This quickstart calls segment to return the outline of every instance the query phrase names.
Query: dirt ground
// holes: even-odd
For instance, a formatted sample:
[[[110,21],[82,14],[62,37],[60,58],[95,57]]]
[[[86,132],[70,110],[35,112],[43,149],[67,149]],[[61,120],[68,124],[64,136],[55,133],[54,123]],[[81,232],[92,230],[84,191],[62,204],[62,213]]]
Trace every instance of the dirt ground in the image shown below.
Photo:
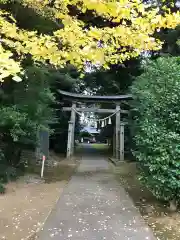
[[[43,224],[59,197],[67,183],[73,172],[76,166],[73,162],[62,161],[60,165],[53,168],[46,168],[44,181],[42,181],[39,176],[40,168],[36,167],[33,172],[34,173],[29,174],[29,173],[19,179],[18,181],[8,184],[6,193],[4,195],[0,195],[0,240],[26,240],[36,232]]]
[[[123,186],[129,194],[132,199],[144,218],[148,225],[153,229],[154,233],[158,240],[180,240],[180,211],[172,213],[165,204],[162,203],[155,199],[155,197],[139,182],[138,177],[138,172],[135,163],[122,163],[121,166],[116,167],[112,167],[117,179]]]

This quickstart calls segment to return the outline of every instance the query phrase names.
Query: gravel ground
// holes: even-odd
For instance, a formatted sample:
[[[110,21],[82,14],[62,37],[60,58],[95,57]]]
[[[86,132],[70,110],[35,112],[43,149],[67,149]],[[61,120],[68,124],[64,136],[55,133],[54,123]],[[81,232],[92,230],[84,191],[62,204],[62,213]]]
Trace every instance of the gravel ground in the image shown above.
[[[63,190],[73,173],[75,168],[76,168],[77,162],[71,161],[61,161],[56,167],[50,168],[46,168],[44,174],[44,180],[40,179],[39,175],[40,169],[38,165],[33,171],[30,169],[33,174],[28,174],[22,177],[15,182],[9,183],[6,187],[7,191],[4,195],[0,195],[0,240],[28,240],[32,239],[38,229],[41,228],[44,222],[52,209],[61,195]]]
[[[147,223],[153,230],[158,240],[180,240],[180,211],[175,212],[171,212],[168,208],[166,204],[164,204],[159,201],[139,182],[138,177],[138,172],[135,163],[124,163],[118,167],[112,167],[115,174],[116,178],[122,185],[127,191],[144,218]]]

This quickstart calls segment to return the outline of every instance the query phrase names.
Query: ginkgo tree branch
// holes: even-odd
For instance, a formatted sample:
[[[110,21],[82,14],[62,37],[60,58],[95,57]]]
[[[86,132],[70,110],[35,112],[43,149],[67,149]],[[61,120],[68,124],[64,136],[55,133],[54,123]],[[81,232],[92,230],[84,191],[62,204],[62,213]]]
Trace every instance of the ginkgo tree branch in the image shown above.
[[[150,7],[138,0],[123,0],[119,1],[101,0],[57,0],[53,1],[43,0],[21,0],[20,2],[24,7],[33,8],[38,14],[47,15],[56,23],[61,22],[59,29],[54,31],[51,35],[43,34],[39,34],[35,31],[30,31],[18,28],[16,21],[12,16],[11,12],[0,10],[0,31],[2,35],[0,46],[0,55],[7,63],[7,68],[1,62],[0,66],[0,81],[4,80],[8,76],[17,76],[22,70],[21,63],[14,58],[11,50],[3,48],[2,43],[6,44],[9,48],[16,52],[22,59],[28,54],[30,54],[34,62],[47,62],[57,67],[63,67],[69,62],[83,72],[86,61],[92,64],[98,64],[107,69],[109,64],[120,63],[137,56],[143,51],[151,50],[152,51],[161,49],[163,42],[153,36],[156,30],[169,28],[173,29],[180,24],[180,15],[179,11],[171,13],[170,9],[165,9],[162,15],[157,7]],[[117,23],[117,25],[101,27],[93,26],[87,28],[85,23],[76,16],[72,16],[70,12],[70,6],[78,8],[80,12],[85,13],[92,10],[94,17],[100,16],[105,20]]]

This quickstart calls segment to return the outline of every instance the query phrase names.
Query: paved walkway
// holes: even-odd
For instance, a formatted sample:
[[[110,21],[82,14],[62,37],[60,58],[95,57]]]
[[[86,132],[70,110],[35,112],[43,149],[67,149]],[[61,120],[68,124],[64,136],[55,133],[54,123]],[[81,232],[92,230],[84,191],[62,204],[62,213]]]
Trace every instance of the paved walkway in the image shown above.
[[[156,240],[149,228],[145,224],[142,218],[125,191],[114,178],[113,174],[109,173],[109,166],[107,161],[101,156],[94,154],[93,150],[89,145],[89,153],[83,156],[82,161],[78,169],[77,173],[73,176],[63,194],[45,224],[43,229],[39,234],[39,240],[48,240],[52,239],[57,240]]]

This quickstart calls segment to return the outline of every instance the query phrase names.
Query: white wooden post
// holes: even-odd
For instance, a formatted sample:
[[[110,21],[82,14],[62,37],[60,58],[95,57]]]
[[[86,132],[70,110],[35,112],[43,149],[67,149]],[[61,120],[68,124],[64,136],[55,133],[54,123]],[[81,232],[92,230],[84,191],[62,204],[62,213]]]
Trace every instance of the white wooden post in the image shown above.
[[[124,123],[121,123],[120,126],[120,160],[123,161],[124,161]]]
[[[41,174],[41,178],[43,178],[44,174],[44,167],[46,158],[44,154],[42,157],[42,161]]]
[[[119,139],[120,125],[120,106],[118,105],[116,105],[116,113],[117,111],[116,116],[116,151],[115,158],[118,159],[119,159],[120,154],[119,153],[119,144],[120,146]]]
[[[75,120],[75,111],[72,109],[76,107],[76,105],[74,102],[72,105],[71,114],[71,118],[69,122],[68,133],[67,151],[67,158],[70,158],[71,157],[73,153],[73,149],[74,141],[73,142],[74,136]]]

